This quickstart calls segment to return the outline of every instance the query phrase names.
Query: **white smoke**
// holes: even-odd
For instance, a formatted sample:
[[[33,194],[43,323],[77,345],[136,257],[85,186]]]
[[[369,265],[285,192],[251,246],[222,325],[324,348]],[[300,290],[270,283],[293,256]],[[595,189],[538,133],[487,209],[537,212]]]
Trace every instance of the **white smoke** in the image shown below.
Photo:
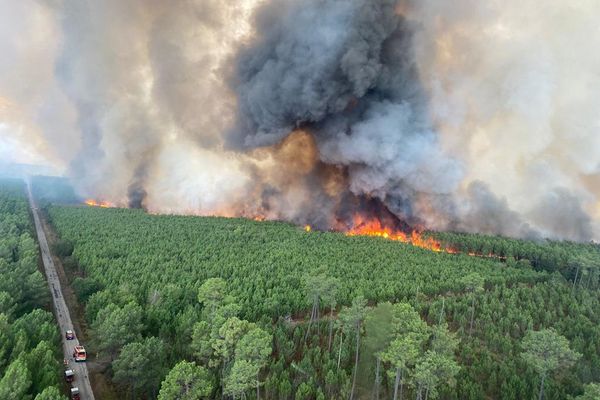
[[[151,171],[152,185],[147,197],[148,211],[160,213],[191,214],[215,214],[231,216],[236,216],[236,211],[233,207],[244,203],[244,197],[247,192],[247,186],[251,183],[243,168],[243,162],[233,155],[222,154],[200,148],[185,140],[173,141],[162,149],[155,165],[160,167]]]
[[[60,26],[53,11],[44,4],[33,0],[14,1],[8,0],[0,0],[0,90],[0,162],[37,163],[52,163],[58,170],[65,170],[69,158],[78,150],[78,133],[72,129],[75,113],[56,81],[54,74],[55,62],[61,36]],[[49,136],[53,140],[44,140]]]
[[[448,2],[422,0],[406,2],[400,9],[416,26],[414,44],[421,81],[428,90],[432,118],[448,151],[461,159],[468,174],[464,181],[464,187],[475,181],[485,182],[492,193],[505,200],[506,208],[518,212],[523,220],[546,236],[584,240],[600,237],[600,107],[595,98],[600,91],[600,56],[596,50],[600,45],[600,3],[592,0],[552,0],[542,3],[534,0],[482,1],[462,0]],[[480,230],[480,223],[478,218],[462,227],[471,230]]]
[[[600,110],[594,96],[600,89],[600,3],[594,0],[554,0],[456,1],[418,0],[174,0],[166,2],[159,0],[0,0],[0,154],[4,159],[44,161],[66,170],[82,194],[126,204],[142,204],[153,212],[237,215],[261,212],[269,217],[308,221],[333,213],[343,184],[351,193],[379,198],[401,219],[432,228],[585,240],[600,238]],[[318,152],[302,138],[294,146],[264,153],[249,148],[274,145],[299,127],[312,131]],[[319,160],[345,171],[345,178],[313,164]],[[290,153],[306,151],[305,158]]]

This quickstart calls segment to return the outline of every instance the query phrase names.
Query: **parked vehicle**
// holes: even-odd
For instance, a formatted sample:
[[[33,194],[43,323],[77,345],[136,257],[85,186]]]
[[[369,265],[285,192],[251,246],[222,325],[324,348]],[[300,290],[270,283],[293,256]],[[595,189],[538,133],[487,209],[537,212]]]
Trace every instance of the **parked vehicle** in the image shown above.
[[[71,388],[70,392],[71,397],[71,400],[79,400],[81,399],[79,389],[76,387],[72,388]]]
[[[66,382],[72,382],[74,379],[75,375],[73,370],[69,369],[67,369],[66,371],[65,369],[64,375]]]

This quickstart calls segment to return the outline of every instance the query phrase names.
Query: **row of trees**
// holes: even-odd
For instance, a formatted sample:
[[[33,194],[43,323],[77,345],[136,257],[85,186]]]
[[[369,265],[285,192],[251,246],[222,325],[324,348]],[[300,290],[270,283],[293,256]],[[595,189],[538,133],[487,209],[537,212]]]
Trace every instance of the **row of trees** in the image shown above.
[[[443,247],[459,251],[463,253],[472,253],[482,256],[491,256],[505,261],[509,264],[514,265],[519,261],[526,261],[537,269],[552,272],[558,271],[575,285],[582,287],[598,289],[600,285],[600,246],[596,243],[586,243],[562,242],[547,240],[528,241],[488,235],[445,232],[429,233],[442,243]]]
[[[42,400],[59,400],[64,398],[59,391],[60,367],[60,338],[55,320],[52,314],[44,310],[49,301],[47,284],[38,269],[38,249],[32,237],[31,226],[23,181],[0,181],[0,278],[0,347],[0,399],[13,400],[29,399]]]

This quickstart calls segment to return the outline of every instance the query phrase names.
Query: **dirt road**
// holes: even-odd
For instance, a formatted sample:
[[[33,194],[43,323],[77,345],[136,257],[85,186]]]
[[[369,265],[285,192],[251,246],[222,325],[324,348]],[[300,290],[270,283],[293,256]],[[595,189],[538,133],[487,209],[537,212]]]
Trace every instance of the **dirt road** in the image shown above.
[[[77,337],[73,340],[66,340],[65,335],[66,330],[74,330],[69,311],[63,297],[59,279],[56,270],[41,223],[39,218],[38,211],[31,193],[31,188],[29,182],[27,184],[29,202],[32,212],[43,262],[48,284],[51,292],[55,313],[61,332],[64,355],[69,364],[69,368],[73,370],[75,374],[75,379],[72,386],[80,389],[81,400],[93,400],[94,396],[91,387],[88,374],[88,370],[85,362],[76,363],[72,356],[74,347],[79,344]]]

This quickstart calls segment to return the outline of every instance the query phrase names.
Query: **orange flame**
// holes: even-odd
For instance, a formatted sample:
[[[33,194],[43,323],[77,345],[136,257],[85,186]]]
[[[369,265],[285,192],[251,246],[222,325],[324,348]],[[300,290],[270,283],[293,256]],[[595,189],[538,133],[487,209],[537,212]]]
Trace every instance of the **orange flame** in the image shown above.
[[[375,219],[365,221],[359,216],[354,218],[354,227],[345,233],[349,236],[367,236],[380,237],[386,239],[398,241],[410,244],[414,246],[436,252],[457,253],[454,249],[443,247],[441,243],[433,238],[424,236],[419,231],[414,231],[410,234],[388,227],[384,226],[379,220]]]
[[[95,207],[110,208],[115,206],[111,203],[107,201],[97,201],[93,199],[86,199],[84,202],[86,205]]]

